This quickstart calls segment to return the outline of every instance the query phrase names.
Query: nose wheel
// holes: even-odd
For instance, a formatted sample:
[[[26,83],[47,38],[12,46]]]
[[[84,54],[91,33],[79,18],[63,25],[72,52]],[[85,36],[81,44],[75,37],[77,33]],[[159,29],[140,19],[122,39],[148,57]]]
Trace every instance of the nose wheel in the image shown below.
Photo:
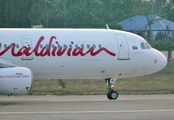
[[[107,93],[107,98],[111,100],[116,100],[118,97],[118,93],[116,91],[112,90]]]
[[[113,91],[114,84],[116,81],[116,79],[114,78],[107,78],[109,79],[105,79],[106,84],[107,82],[108,89],[107,98],[110,100],[116,100],[118,98],[118,94],[114,89]]]

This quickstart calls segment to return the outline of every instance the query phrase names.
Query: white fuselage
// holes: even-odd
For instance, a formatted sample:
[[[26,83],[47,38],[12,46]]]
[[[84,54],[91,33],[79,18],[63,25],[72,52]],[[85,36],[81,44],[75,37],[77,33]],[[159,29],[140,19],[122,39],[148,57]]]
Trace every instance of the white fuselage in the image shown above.
[[[142,37],[126,32],[114,30],[94,29],[0,29],[0,63],[6,63],[29,68],[33,73],[35,79],[81,79],[110,78],[112,77],[117,78],[132,77],[145,75],[153,73],[158,71],[162,69],[166,66],[167,61],[164,55],[160,52],[148,46],[146,41]]]

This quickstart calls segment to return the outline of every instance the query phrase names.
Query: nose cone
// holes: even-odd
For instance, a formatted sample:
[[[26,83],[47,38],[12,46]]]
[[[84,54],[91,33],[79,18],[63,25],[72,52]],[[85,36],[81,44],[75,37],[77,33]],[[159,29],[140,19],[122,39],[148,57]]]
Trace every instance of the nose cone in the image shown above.
[[[162,54],[161,57],[161,68],[164,69],[162,68],[166,67],[167,63],[167,58],[161,53]]]
[[[153,67],[156,67],[156,70],[159,71],[166,67],[167,63],[167,59],[164,55],[164,54],[159,51],[156,50],[156,54],[155,61],[154,60],[155,66]]]

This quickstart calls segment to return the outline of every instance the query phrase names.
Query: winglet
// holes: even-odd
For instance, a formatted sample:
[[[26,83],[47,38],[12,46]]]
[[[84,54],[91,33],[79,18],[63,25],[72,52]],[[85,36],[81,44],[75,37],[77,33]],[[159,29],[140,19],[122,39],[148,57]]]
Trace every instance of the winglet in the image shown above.
[[[110,29],[107,23],[106,26],[107,30],[109,30]]]

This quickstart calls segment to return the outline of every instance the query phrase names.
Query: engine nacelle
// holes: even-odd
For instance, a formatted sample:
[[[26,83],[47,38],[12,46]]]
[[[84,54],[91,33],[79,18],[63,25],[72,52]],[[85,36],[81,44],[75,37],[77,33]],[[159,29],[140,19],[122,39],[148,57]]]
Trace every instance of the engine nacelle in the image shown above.
[[[16,95],[27,94],[31,89],[31,88],[33,81],[33,75],[30,69],[22,67],[9,67],[5,68],[0,68],[0,94],[7,95]]]

